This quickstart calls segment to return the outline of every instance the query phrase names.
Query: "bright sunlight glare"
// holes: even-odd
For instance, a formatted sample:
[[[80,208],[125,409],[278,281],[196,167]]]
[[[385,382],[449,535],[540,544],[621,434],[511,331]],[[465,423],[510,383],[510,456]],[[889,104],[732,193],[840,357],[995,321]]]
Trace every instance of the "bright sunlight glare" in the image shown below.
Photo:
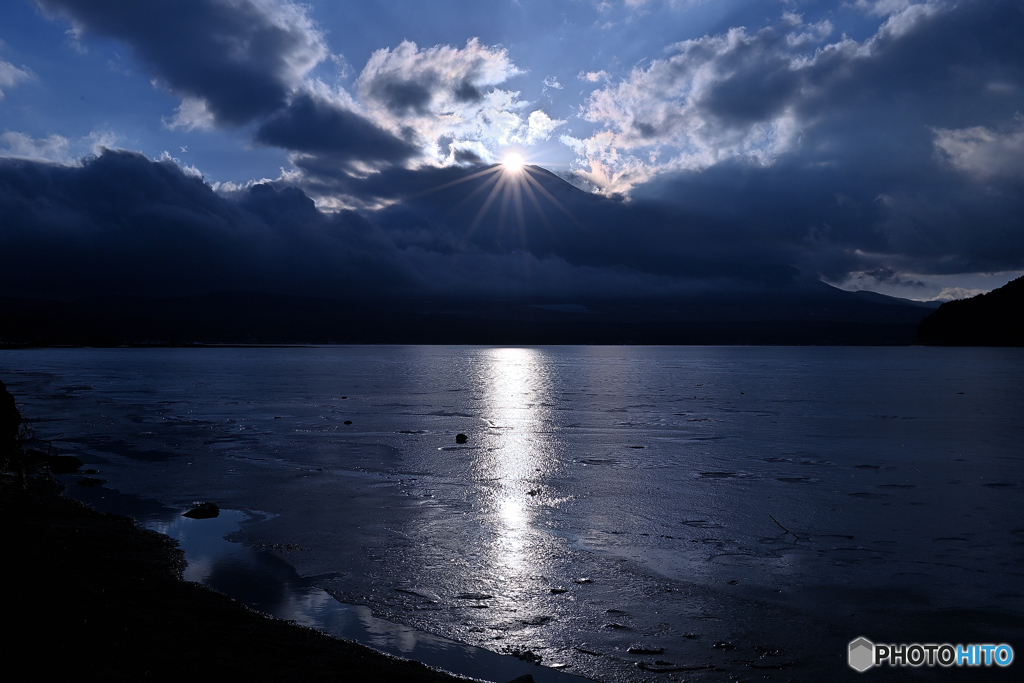
[[[525,163],[521,155],[514,153],[509,153],[504,158],[502,162],[505,169],[511,172],[519,172]]]

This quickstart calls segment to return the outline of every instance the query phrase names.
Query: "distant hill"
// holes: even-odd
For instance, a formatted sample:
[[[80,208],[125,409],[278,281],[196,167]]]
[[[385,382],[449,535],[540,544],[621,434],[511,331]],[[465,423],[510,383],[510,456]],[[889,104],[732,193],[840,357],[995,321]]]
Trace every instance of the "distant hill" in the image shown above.
[[[1024,346],[1024,277],[1020,277],[993,291],[967,299],[948,302],[939,307],[936,311],[922,320],[918,328],[918,342],[927,345],[960,346]]]
[[[84,346],[220,344],[392,343],[431,344],[692,344],[803,345],[908,345],[914,343],[916,326],[929,309],[896,301],[878,301],[814,281],[793,283],[771,289],[704,293],[690,297],[658,300],[467,301],[364,302],[240,292],[165,298],[115,296],[93,297],[71,302],[0,298],[0,347],[65,345]]]
[[[859,296],[881,303],[898,304],[932,309],[936,309],[940,306],[942,302],[932,301],[919,301],[898,297],[894,297],[866,290],[860,290],[855,292]]]

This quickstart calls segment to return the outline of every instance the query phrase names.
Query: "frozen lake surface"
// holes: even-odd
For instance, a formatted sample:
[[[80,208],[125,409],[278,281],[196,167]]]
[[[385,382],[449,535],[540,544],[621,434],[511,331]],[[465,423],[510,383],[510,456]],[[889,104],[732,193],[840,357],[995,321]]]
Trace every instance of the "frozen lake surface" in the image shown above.
[[[161,502],[134,510],[142,521],[188,541],[179,513],[195,501],[213,501],[226,511],[217,528],[234,543],[189,543],[190,578],[252,594],[252,602],[309,624],[327,595],[360,608],[361,630],[373,634],[370,614],[413,629],[498,652],[530,652],[569,672],[602,680],[781,680],[857,676],[845,666],[846,643],[861,635],[877,642],[1022,642],[1024,611],[1024,349],[700,347],[383,347],[26,350],[0,352],[0,374],[40,437],[87,462],[107,484],[81,495]],[[950,680],[959,672],[921,669],[890,673]],[[318,591],[305,607],[283,585]]]

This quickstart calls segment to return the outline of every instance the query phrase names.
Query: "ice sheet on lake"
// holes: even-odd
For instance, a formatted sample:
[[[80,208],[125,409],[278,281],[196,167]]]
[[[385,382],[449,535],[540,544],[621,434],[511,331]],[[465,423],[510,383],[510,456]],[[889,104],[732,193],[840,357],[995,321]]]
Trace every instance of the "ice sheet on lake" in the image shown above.
[[[41,350],[3,353],[0,372],[41,434],[95,466],[114,488],[184,507],[199,499],[261,514],[230,538],[271,551],[333,594],[389,618],[495,651],[529,651],[608,681],[647,675],[641,667],[688,667],[689,680],[751,666],[822,667],[836,654],[825,650],[859,636],[923,642],[922,628],[951,641],[954,628],[1001,635],[1024,611],[1024,482],[1020,444],[1024,442],[1024,354],[1018,349],[636,347],[477,348],[467,347],[336,347],[288,349]]]

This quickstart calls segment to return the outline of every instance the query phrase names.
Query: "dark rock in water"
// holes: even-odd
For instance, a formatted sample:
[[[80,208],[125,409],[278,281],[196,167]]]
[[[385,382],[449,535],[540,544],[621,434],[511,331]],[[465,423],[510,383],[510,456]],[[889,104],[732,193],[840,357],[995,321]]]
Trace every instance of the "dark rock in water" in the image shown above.
[[[671,662],[658,660],[652,664],[641,661],[635,663],[636,667],[642,670],[654,673],[666,673],[698,670],[707,669],[715,669],[712,665],[689,666],[676,666]]]
[[[184,517],[195,519],[204,519],[215,518],[219,516],[219,508],[216,504],[209,502],[205,502],[196,505],[191,509],[183,514]]]
[[[717,649],[728,650],[733,650],[737,648],[733,643],[726,641],[718,641],[712,646]]]
[[[632,646],[626,649],[629,654],[664,654],[664,648],[659,648],[644,646]]]
[[[397,592],[413,596],[424,599],[429,604],[436,604],[435,596],[431,596],[428,592],[422,589],[417,589],[413,587],[407,587],[397,586],[393,589]]]
[[[23,451],[23,460],[24,464],[33,470],[40,468],[49,463],[49,457],[45,452],[30,448]]]
[[[345,425],[349,425],[353,424],[351,420],[345,420],[344,423]]]
[[[476,601],[492,599],[493,597],[492,595],[484,593],[463,593],[456,596],[456,599],[465,600],[472,600]]]
[[[531,674],[526,674],[516,678],[508,683],[535,683],[533,678]]]
[[[514,656],[524,661],[539,664],[544,657],[529,650],[522,651],[515,649],[510,653]]]
[[[84,464],[80,459],[74,456],[58,456],[50,457],[49,462],[50,469],[53,474],[69,474],[75,472],[81,468]],[[93,474],[96,472],[88,472]]]
[[[550,593],[555,595],[567,593],[567,589],[559,587],[555,587],[550,589]]]
[[[463,444],[467,443],[468,439],[467,435],[463,433],[458,433],[455,438],[456,444]]]

